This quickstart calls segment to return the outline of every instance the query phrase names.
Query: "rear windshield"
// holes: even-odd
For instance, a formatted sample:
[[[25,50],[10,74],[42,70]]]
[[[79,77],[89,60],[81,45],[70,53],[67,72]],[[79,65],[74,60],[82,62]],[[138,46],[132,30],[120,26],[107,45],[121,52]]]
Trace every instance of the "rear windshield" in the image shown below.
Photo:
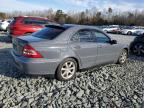
[[[40,38],[47,39],[51,40],[55,38],[63,32],[66,30],[58,28],[45,27],[45,28],[32,34],[32,36]]]

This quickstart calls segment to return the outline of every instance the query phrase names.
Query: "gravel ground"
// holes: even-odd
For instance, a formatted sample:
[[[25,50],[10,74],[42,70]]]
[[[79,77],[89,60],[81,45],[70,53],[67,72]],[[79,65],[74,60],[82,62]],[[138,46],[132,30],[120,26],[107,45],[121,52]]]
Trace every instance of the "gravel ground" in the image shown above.
[[[21,74],[18,70],[13,67],[13,61],[9,52],[11,48],[11,43],[7,42],[7,38],[4,34],[0,36],[0,108],[11,108],[9,107],[16,108],[71,108],[80,108],[84,107],[89,108],[144,108],[144,58],[141,57],[131,56],[126,64],[122,65],[118,65],[114,64],[105,66],[104,67],[94,68],[84,71],[76,73],[76,78],[70,81],[66,82],[61,82],[54,79],[47,79],[43,77],[32,77]]]

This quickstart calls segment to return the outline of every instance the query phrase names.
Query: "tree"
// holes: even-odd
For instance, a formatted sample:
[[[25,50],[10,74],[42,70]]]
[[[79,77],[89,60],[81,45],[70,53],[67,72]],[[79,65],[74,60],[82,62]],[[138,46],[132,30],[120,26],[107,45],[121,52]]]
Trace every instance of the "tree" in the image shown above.
[[[61,24],[64,24],[65,22],[66,16],[68,15],[64,14],[65,13],[61,10],[57,10],[56,13],[55,17],[55,21],[56,21]]]
[[[109,7],[108,10],[108,18],[110,24],[111,22],[111,15],[113,11],[111,7]]]
[[[0,12],[0,19],[6,19],[6,13]]]
[[[124,12],[113,10],[111,7],[107,9],[100,11],[97,8],[93,7],[95,8],[87,9],[85,11],[79,12],[73,11],[69,11],[66,13],[65,13],[61,10],[54,11],[53,9],[43,10],[42,11],[38,10],[31,11],[27,12],[19,11],[8,12],[6,13],[0,12],[0,19],[10,18],[21,15],[33,16],[37,16],[46,17],[51,20],[54,20],[61,24],[66,23],[80,24],[93,25],[101,25],[106,24],[106,25],[110,24],[127,25],[137,25],[144,26],[144,10],[142,11],[135,10],[133,11],[128,11]]]
[[[79,24],[85,24],[85,21],[86,17],[85,12],[81,12],[80,15]]]
[[[55,17],[53,9],[49,9],[47,12],[47,18],[51,20],[54,20],[54,15]]]
[[[108,12],[110,15],[113,11],[111,7],[108,8]]]

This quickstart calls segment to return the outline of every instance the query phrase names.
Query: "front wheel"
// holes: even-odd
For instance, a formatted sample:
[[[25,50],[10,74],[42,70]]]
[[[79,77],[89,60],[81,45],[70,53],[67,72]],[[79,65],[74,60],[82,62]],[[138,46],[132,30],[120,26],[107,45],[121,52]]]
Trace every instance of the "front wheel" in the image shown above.
[[[127,61],[128,55],[128,51],[125,49],[124,48],[121,52],[120,56],[119,56],[117,64],[118,63],[119,64],[123,64]]]
[[[70,58],[68,58],[64,60],[58,67],[56,74],[56,78],[59,80],[63,81],[67,81],[71,79],[75,76],[77,69],[77,63],[74,59]]]

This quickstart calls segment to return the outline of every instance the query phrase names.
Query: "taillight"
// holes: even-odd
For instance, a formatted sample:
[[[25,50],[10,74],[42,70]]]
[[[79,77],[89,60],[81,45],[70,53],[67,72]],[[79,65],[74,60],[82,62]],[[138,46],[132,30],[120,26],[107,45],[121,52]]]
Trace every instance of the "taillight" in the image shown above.
[[[42,55],[31,46],[29,45],[25,45],[23,49],[23,53],[22,51],[23,55],[24,56],[28,58],[43,58]]]

